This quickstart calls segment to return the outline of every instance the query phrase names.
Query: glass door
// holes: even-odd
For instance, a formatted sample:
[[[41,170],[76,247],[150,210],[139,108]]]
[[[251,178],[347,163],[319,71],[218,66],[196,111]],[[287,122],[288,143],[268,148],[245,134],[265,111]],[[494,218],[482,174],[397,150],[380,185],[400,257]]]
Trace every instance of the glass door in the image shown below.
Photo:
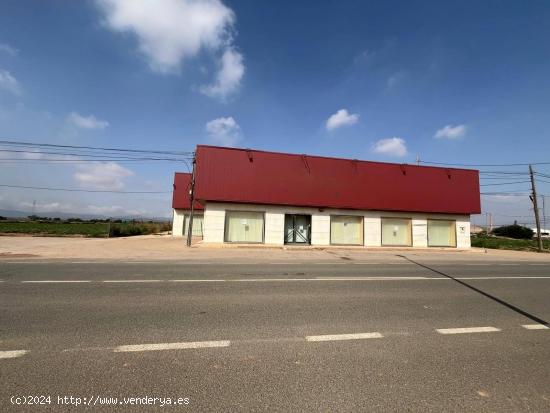
[[[285,214],[285,244],[310,244],[311,226],[311,216],[309,215]]]

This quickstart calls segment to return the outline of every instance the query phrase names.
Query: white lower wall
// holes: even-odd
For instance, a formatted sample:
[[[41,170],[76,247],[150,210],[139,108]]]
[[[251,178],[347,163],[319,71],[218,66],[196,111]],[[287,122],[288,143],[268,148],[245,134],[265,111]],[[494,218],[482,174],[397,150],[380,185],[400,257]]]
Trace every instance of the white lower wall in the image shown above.
[[[427,247],[427,219],[447,219],[456,221],[457,248],[470,248],[470,215],[464,215],[415,213],[376,211],[365,211],[317,208],[277,206],[265,205],[221,203],[207,202],[204,214],[204,243],[224,243],[225,211],[253,211],[265,213],[265,244],[284,245],[284,214],[304,214],[312,216],[311,227],[311,244],[321,246],[330,244],[330,215],[347,215],[362,216],[364,220],[364,245],[368,247],[381,247],[381,217],[393,217],[410,218],[412,222],[412,241],[414,247]],[[174,227],[176,224],[176,213],[174,219]]]
[[[457,239],[457,248],[471,248],[470,220],[470,216],[462,216],[461,218],[457,219],[456,223],[457,227],[456,229]]]
[[[182,237],[183,235],[183,230],[184,218],[185,210],[179,209],[173,209],[173,217],[172,236],[177,237]]]
[[[185,223],[185,215],[190,214],[190,210],[184,209],[173,209],[173,216],[172,237],[182,237],[184,234],[184,225],[189,225],[189,222]],[[198,230],[195,230],[196,226],[194,225],[193,236],[200,236],[200,226]],[[199,217],[203,215],[202,211],[195,211],[195,217]],[[195,224],[198,221],[194,220]]]
[[[215,243],[224,243],[225,212],[225,208],[223,204],[210,204],[208,208],[205,208],[204,215],[203,230],[204,242]]]

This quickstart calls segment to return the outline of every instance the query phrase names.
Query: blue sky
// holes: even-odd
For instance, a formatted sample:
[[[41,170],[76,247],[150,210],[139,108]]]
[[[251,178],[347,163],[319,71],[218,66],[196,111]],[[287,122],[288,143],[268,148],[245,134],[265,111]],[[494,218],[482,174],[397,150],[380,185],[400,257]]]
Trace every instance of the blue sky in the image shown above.
[[[5,139],[65,144],[191,151],[198,142],[271,150],[412,163],[416,160],[475,164],[550,161],[550,24],[550,5],[545,1],[304,1],[296,2],[272,1],[110,0],[26,2],[8,0],[0,3],[0,136]],[[78,165],[0,164],[1,183],[93,189],[97,188],[170,190],[173,171],[186,169],[178,164],[106,164]],[[113,214],[169,215],[169,194],[140,196],[5,190],[0,191],[0,209],[27,209],[34,200],[38,210],[80,211]],[[528,197],[497,196],[483,197],[484,211],[493,212],[497,223],[511,220],[507,215],[530,216]],[[526,184],[483,187],[488,191],[527,191]],[[550,194],[550,184],[540,182],[540,192]],[[550,166],[539,166],[541,172],[550,173]]]

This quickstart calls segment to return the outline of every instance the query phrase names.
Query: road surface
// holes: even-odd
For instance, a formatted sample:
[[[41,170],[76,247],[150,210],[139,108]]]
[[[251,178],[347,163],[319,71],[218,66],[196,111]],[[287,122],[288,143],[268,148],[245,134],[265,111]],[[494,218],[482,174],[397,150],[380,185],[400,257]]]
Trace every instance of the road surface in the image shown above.
[[[451,263],[404,254],[388,259],[365,261],[343,259],[320,263],[194,263],[26,261],[0,261],[0,410],[5,411],[369,411],[550,411],[550,309],[550,262],[470,261],[466,258]],[[45,405],[24,405],[31,395],[51,397],[30,399]],[[168,400],[179,405],[160,406]]]

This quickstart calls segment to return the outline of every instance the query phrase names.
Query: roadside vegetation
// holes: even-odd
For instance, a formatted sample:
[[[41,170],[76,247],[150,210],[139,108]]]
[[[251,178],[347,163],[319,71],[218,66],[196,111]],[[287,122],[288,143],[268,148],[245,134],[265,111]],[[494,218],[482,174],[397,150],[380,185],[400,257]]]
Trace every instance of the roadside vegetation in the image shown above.
[[[471,240],[472,247],[526,251],[536,251],[538,246],[536,237],[533,237],[533,231],[529,228],[515,224],[496,228],[489,234],[484,231],[478,234],[472,235]],[[550,239],[543,239],[543,248],[550,253]]]
[[[104,238],[111,237],[122,237],[160,233],[172,230],[169,222],[142,221],[130,220],[132,221],[114,220],[92,220],[86,221],[78,218],[63,220],[56,218],[51,218],[31,216],[26,219],[15,220],[9,219],[0,219],[0,234],[25,234],[37,236],[72,236]]]

